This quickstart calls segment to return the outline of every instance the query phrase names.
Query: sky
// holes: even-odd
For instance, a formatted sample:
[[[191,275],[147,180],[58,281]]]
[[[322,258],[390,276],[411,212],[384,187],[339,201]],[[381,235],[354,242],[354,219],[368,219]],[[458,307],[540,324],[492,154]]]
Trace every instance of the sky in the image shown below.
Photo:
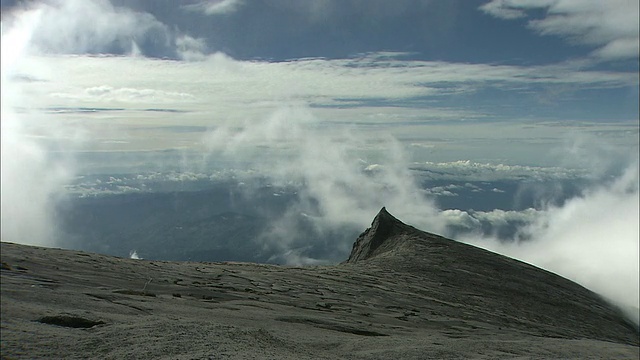
[[[304,183],[309,198],[320,199],[320,224],[350,224],[365,228],[382,204],[403,220],[441,234],[449,223],[463,224],[489,218],[498,221],[521,214],[442,209],[419,187],[414,171],[436,171],[474,180],[519,177],[565,178],[579,175],[593,180],[592,186],[561,207],[550,205],[529,211],[530,225],[520,231],[535,239],[526,246],[504,244],[492,238],[470,237],[466,241],[534,263],[637,306],[638,288],[639,9],[637,0],[482,0],[314,0],[218,0],[202,1],[128,0],[2,1],[2,238],[43,245],[54,245],[49,235],[55,227],[53,208],[63,189],[80,176],[91,174],[138,174],[149,171],[206,174],[227,169],[261,174],[277,184]],[[617,229],[610,243],[598,239],[613,230]],[[290,251],[291,242],[282,241],[282,251]],[[295,207],[285,216],[303,211]]]
[[[76,108],[113,109],[94,114],[96,126],[107,127],[100,143],[84,144],[87,150],[120,150],[196,149],[201,142],[200,129],[252,121],[285,105],[307,107],[323,124],[374,134],[390,134],[407,145],[413,161],[446,161],[465,160],[532,165],[559,165],[555,152],[582,138],[597,138],[623,152],[638,147],[638,1],[422,1],[257,1],[104,1],[24,2],[22,7],[3,0],[3,22],[11,26],[19,8],[36,8],[30,12],[28,55],[32,58],[13,70],[12,79],[30,83],[23,86],[40,109],[63,112],[68,119]],[[155,126],[153,138],[137,128]],[[172,111],[170,118],[148,109]],[[134,145],[123,134],[136,139]]]

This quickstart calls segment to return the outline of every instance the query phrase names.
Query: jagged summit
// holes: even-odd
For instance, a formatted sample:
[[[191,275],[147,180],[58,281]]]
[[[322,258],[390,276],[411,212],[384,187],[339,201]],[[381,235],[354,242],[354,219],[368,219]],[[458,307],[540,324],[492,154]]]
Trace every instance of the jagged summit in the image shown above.
[[[432,234],[426,233],[404,223],[396,218],[387,211],[385,207],[383,207],[376,216],[373,221],[370,228],[366,229],[358,238],[354,244],[350,255],[346,263],[353,263],[371,258],[381,253],[389,251],[401,245],[402,241],[407,239],[407,236],[418,235],[437,236]]]
[[[381,271],[378,276],[392,276],[396,282],[408,282],[418,279],[419,287],[429,299],[436,296],[450,304],[460,304],[479,313],[481,318],[487,315],[513,320],[522,331],[548,336],[551,328],[556,335],[577,338],[596,336],[606,340],[621,341],[638,346],[637,326],[624,319],[620,311],[605,303],[599,295],[567,279],[526,263],[470,245],[417,229],[404,223],[393,216],[383,207],[374,219],[370,227],[357,238],[345,266],[363,271]],[[516,319],[528,319],[521,322]]]

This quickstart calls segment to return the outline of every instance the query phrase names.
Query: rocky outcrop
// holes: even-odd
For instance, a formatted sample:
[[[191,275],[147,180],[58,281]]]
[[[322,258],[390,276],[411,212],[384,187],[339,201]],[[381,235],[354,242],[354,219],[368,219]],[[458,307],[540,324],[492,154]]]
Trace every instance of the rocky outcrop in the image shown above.
[[[417,233],[418,230],[403,223],[392,215],[383,207],[375,217],[370,228],[366,229],[357,239],[354,244],[350,255],[346,263],[353,263],[371,258],[382,251],[379,250],[394,248],[392,243],[397,235]],[[382,244],[387,245],[381,248]]]
[[[428,238],[442,240],[449,240],[439,236],[419,230],[402,222],[392,215],[383,207],[375,217],[370,228],[366,229],[357,239],[354,244],[349,257],[345,263],[354,263],[372,258],[384,253],[397,250],[402,247],[404,243],[416,238]]]

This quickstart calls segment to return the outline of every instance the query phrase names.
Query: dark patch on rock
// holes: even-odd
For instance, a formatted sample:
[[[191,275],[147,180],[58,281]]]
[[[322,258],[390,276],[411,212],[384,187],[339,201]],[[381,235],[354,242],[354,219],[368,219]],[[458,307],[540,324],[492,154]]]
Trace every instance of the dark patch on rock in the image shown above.
[[[36,320],[41,323],[59,326],[65,327],[76,328],[90,328],[94,326],[99,325],[106,324],[102,321],[96,321],[76,316],[64,315],[58,315],[54,316],[46,316]]]
[[[386,334],[374,331],[362,329],[347,325],[336,322],[319,319],[302,317],[282,317],[275,320],[291,323],[305,324],[324,329],[342,332],[362,336],[389,336]]]
[[[145,291],[140,291],[128,289],[122,289],[120,290],[115,290],[112,292],[119,294],[130,295],[139,296],[156,297],[156,294]]]

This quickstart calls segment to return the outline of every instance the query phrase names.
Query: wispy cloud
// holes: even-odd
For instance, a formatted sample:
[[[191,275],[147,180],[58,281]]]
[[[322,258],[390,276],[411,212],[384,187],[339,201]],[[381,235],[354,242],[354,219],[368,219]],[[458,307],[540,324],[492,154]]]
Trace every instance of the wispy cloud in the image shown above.
[[[200,12],[206,15],[218,15],[229,14],[234,12],[243,5],[243,0],[208,0],[204,1],[200,1],[194,4],[183,5],[182,8],[188,11],[193,11]]]
[[[191,61],[198,61],[205,60],[207,56],[207,47],[205,39],[201,38],[195,38],[188,35],[182,35],[176,38],[176,44],[177,52],[179,56],[182,60]]]
[[[191,102],[196,99],[192,94],[161,90],[149,89],[141,89],[125,87],[123,88],[116,88],[106,85],[101,85],[84,89],[83,93],[66,93],[58,92],[49,94],[53,98],[58,98],[73,102],[78,101],[112,103],[116,102],[133,103],[142,103],[149,104],[156,103],[163,104],[168,102],[173,103]]]
[[[639,5],[637,0],[619,0],[601,1],[579,0],[536,1],[522,0],[494,0],[481,6],[480,9],[488,14],[505,19],[518,19],[527,17],[530,10],[543,10],[546,14],[541,18],[530,19],[528,24],[530,28],[543,35],[555,35],[563,37],[574,43],[590,45],[598,47],[592,54],[596,57],[607,60],[630,58],[637,58],[639,54]]]
[[[283,62],[239,61],[219,53],[208,57],[205,61],[187,63],[143,58],[101,57],[40,57],[31,59],[32,68],[55,66],[59,72],[45,74],[29,73],[29,63],[24,64],[26,74],[47,79],[51,86],[62,86],[66,91],[52,91],[57,94],[67,93],[70,98],[79,99],[88,95],[130,88],[132,83],[145,84],[145,88],[158,91],[190,94],[209,104],[211,100],[232,104],[258,104],[270,101],[294,100],[303,101],[313,106],[359,107],[384,106],[392,101],[394,108],[421,106],[414,100],[445,95],[453,95],[477,91],[485,87],[508,89],[525,93],[538,85],[577,85],[584,89],[616,88],[637,85],[639,75],[625,72],[582,70],[560,65],[523,67],[519,66],[456,63],[389,59],[387,54],[379,58],[375,53],[360,59],[305,59]],[[70,92],[75,86],[77,92],[75,96]]]
[[[36,12],[38,19],[34,24],[32,39],[29,44],[30,50],[42,53],[67,54],[105,53],[116,54],[127,54],[144,49],[145,55],[166,56],[174,55],[173,35],[168,27],[160,22],[150,14],[137,12],[127,8],[115,7],[107,0],[97,0],[87,1],[77,0],[61,1],[56,0],[49,2],[40,2],[22,11]],[[9,17],[2,22],[11,22]]]
[[[400,145],[392,138],[380,139],[385,150],[379,157],[377,171],[366,171],[370,164],[356,155],[365,144],[367,140],[361,134],[318,127],[320,123],[305,107],[292,105],[275,111],[266,118],[252,123],[239,129],[231,126],[215,128],[206,139],[211,155],[220,158],[232,157],[237,158],[238,154],[248,154],[256,171],[277,186],[293,186],[296,190],[299,201],[292,204],[261,238],[264,247],[278,253],[300,254],[288,251],[311,245],[304,241],[305,236],[299,225],[301,216],[317,230],[328,234],[333,230],[344,234],[346,229],[352,232],[370,222],[372,215],[385,205],[404,218],[427,225],[436,231],[441,230],[435,206],[420,187],[406,166],[407,161]],[[327,236],[327,247],[342,253],[347,253],[351,240],[344,241],[344,236]]]
[[[498,89],[526,97],[539,86],[561,86],[567,84],[585,89],[624,89],[638,84],[638,73],[584,70],[559,65],[526,67],[518,66],[437,62],[406,60],[399,54],[374,54],[352,59],[304,59],[282,62],[240,61],[218,52],[201,61],[181,61],[116,56],[32,56],[24,59],[15,70],[20,74],[43,80],[19,85],[30,95],[30,108],[115,108],[135,110],[163,107],[178,110],[169,117],[126,111],[107,117],[99,113],[91,115],[97,121],[75,121],[76,129],[92,126],[103,135],[105,130],[138,126],[164,126],[187,125],[214,128],[250,127],[284,106],[294,104],[310,107],[313,115],[321,119],[318,125],[346,129],[357,128],[371,138],[369,148],[376,148],[374,140],[382,134],[392,134],[403,143],[411,144],[411,152],[431,157],[444,155],[446,160],[470,159],[465,151],[484,142],[484,156],[474,149],[475,161],[503,156],[505,146],[520,144],[514,155],[542,158],[571,131],[618,131],[619,141],[633,142],[632,125],[609,119],[608,123],[584,124],[578,121],[551,122],[533,115],[515,113],[513,117],[506,117],[494,108],[477,107],[464,101],[471,94]],[[153,138],[122,132],[122,138],[113,137],[108,140],[136,140],[140,150]],[[157,136],[153,149],[174,147],[175,139]],[[199,134],[191,134],[189,142],[183,144],[194,150],[201,150]],[[451,106],[452,101],[459,101],[462,106]],[[499,133],[493,126],[501,121]]]

